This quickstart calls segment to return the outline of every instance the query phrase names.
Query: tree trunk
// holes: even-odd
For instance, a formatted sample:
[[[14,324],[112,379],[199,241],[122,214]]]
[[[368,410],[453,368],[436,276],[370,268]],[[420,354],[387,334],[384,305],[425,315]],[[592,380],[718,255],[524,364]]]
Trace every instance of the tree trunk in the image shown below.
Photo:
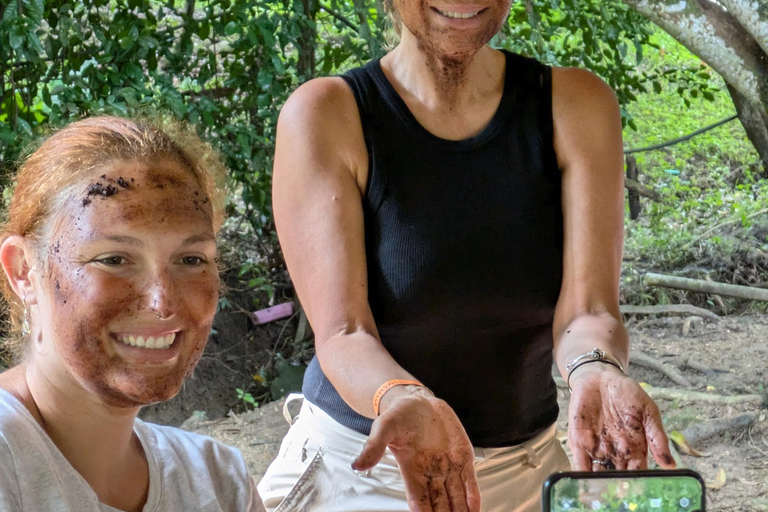
[[[628,198],[631,220],[637,220],[642,210],[639,194],[635,191],[629,189],[628,194]],[[632,156],[627,156],[626,163],[627,168],[626,171],[627,179],[638,181],[638,170],[636,158]]]
[[[303,82],[310,80],[314,77],[316,65],[316,54],[315,56],[317,34],[312,23],[315,19],[318,7],[318,0],[294,0],[301,4],[303,12],[307,19],[301,25],[301,33],[297,42],[298,50],[298,57],[297,68],[299,79]]]
[[[748,137],[757,151],[765,165],[765,172],[768,173],[768,114],[762,104],[748,101],[745,97],[730,85],[728,85],[728,90],[733,100],[740,121],[744,127]]]
[[[725,79],[735,103],[740,120],[768,171],[768,9],[759,7],[760,2],[752,0],[684,0],[673,2],[666,0],[622,0],[627,4],[650,19],[710,66]]]

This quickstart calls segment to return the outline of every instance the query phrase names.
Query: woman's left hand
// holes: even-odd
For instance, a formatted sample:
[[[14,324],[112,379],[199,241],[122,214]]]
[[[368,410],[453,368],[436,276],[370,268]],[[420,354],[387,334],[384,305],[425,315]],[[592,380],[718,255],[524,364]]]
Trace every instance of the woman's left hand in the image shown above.
[[[571,380],[572,392],[569,408],[568,437],[576,471],[599,471],[607,469],[646,469],[648,449],[661,468],[670,469],[675,468],[675,462],[670,451],[668,438],[664,430],[658,407],[639,384],[613,367],[597,363],[588,365],[578,370],[579,374],[573,375]]]

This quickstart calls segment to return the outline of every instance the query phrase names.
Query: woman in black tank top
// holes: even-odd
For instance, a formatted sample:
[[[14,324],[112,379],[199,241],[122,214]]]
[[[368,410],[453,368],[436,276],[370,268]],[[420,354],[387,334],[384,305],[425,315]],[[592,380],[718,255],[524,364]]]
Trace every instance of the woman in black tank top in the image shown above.
[[[569,441],[576,470],[645,468],[648,448],[661,467],[674,467],[657,407],[635,382],[624,375],[630,344],[619,313],[618,288],[623,237],[623,161],[619,107],[613,92],[598,78],[584,70],[555,68],[486,46],[508,16],[511,0],[391,0],[402,31],[401,43],[389,55],[339,77],[313,80],[296,91],[285,105],[279,121],[273,190],[275,219],[286,262],[316,336],[317,355],[306,372],[302,411],[259,488],[268,510],[337,511],[501,512],[539,510],[540,484],[551,472],[568,469],[568,462],[553,433],[559,407],[551,369],[554,361],[573,389],[569,411]]]

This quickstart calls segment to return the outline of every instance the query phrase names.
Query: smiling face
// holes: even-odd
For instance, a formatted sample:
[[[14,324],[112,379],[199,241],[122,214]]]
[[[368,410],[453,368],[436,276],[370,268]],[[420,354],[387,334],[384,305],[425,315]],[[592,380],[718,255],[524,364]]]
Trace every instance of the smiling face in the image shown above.
[[[438,57],[460,60],[473,55],[497,33],[510,13],[511,0],[391,0],[399,18],[410,33],[414,35],[422,47]]]
[[[151,163],[118,162],[94,173],[90,180],[80,184],[52,231],[45,259],[33,278],[38,303],[32,308],[33,332],[32,362],[53,379],[65,384],[74,381],[110,406],[135,407],[169,399],[174,396],[199,359],[207,341],[217,304],[219,280],[215,259],[216,253],[211,204],[192,174],[172,161]]]

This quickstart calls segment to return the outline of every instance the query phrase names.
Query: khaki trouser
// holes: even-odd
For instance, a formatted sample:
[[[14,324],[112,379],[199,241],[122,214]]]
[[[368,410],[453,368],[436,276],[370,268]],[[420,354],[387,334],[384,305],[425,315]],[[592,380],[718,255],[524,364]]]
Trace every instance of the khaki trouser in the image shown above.
[[[361,451],[367,437],[342,425],[305,399],[295,421],[287,411],[292,402],[302,399],[301,395],[291,395],[286,401],[284,413],[292,425],[282,444],[277,456],[258,485],[258,489],[268,512],[408,512],[403,480],[394,457],[388,449],[380,463],[372,470],[361,472],[352,471],[351,464]],[[556,438],[556,428],[553,424],[549,429],[522,445],[503,448],[475,448],[475,464],[481,492],[483,512],[541,512],[541,486],[546,477],[555,472],[570,470],[570,462]]]

